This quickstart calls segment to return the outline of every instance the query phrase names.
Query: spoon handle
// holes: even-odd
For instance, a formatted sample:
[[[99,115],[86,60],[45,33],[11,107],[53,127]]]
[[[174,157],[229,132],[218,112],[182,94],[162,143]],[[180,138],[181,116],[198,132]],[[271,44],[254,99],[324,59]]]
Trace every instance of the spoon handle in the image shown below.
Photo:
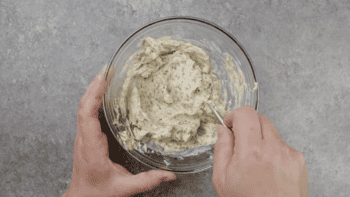
[[[231,127],[229,128],[225,125],[221,116],[217,110],[211,105],[208,103],[208,105],[212,110],[222,125],[223,125],[227,128],[231,130],[232,133],[232,131]]]

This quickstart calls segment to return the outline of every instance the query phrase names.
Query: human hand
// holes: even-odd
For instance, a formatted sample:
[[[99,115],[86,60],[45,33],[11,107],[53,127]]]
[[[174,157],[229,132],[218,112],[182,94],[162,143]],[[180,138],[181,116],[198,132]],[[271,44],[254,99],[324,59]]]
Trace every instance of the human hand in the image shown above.
[[[153,170],[134,175],[121,166],[111,161],[108,156],[108,149],[107,138],[105,134],[101,132],[100,123],[98,119],[98,110],[102,102],[102,98],[107,88],[107,83],[105,79],[106,66],[95,78],[88,88],[85,94],[81,99],[79,103],[79,109],[77,117],[77,132],[75,141],[72,179],[69,190],[62,196],[119,196],[125,196],[144,191],[149,190],[158,185],[160,182],[172,180],[176,178],[174,173],[158,170]]]
[[[237,109],[229,114],[224,118],[224,122],[227,127],[232,127],[233,135],[231,131],[223,126],[218,126],[218,139],[215,146],[214,155],[213,184],[219,196],[304,196],[308,196],[308,190],[307,188],[308,174],[303,154],[285,144],[280,137],[277,130],[265,116],[257,114],[254,108],[249,106],[245,106]]]

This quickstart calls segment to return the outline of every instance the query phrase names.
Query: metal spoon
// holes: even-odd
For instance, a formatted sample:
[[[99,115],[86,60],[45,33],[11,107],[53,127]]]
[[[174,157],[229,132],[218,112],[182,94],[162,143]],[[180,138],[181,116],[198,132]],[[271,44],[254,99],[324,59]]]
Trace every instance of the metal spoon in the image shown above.
[[[230,129],[230,130],[233,134],[232,127],[227,127],[224,123],[222,118],[218,111],[211,105],[208,103],[208,105],[212,110],[222,125],[229,129]]]
[[[208,105],[214,113],[222,125],[224,125],[227,129],[227,127],[224,123],[222,118],[218,111],[211,105],[208,103]]]
[[[224,123],[222,118],[218,111],[211,105],[208,103],[208,105],[214,113],[222,125],[231,130],[231,132],[233,132],[232,129],[232,127],[227,127]],[[211,93],[210,93],[211,95],[213,90],[211,86]]]

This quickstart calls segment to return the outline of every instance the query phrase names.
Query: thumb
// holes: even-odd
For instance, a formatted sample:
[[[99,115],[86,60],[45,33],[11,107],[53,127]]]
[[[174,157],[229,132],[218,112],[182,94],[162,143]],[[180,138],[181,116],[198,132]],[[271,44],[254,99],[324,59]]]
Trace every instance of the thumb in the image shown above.
[[[175,174],[170,172],[159,170],[151,170],[147,172],[143,172],[133,176],[129,177],[131,180],[129,181],[133,183],[133,189],[132,187],[133,192],[142,192],[153,189],[153,188],[157,186],[163,181],[168,181],[173,180],[176,178]]]
[[[233,155],[234,147],[234,143],[235,139],[233,134],[229,129],[222,125],[217,126],[218,139],[215,145],[214,152],[214,159],[213,176],[213,180],[215,180],[225,178],[226,172],[226,170],[230,162]]]

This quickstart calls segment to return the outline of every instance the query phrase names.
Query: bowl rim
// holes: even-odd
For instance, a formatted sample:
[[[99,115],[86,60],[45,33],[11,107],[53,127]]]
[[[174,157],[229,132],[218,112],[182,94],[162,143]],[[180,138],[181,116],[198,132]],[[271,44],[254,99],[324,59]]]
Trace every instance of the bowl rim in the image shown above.
[[[258,79],[255,73],[255,67],[249,55],[246,50],[240,42],[230,33],[223,28],[216,24],[212,22],[205,19],[191,16],[168,16],[170,17],[165,17],[157,19],[147,23],[147,24],[142,26],[128,36],[119,46],[107,65],[109,66],[106,71],[105,80],[108,80],[109,71],[116,56],[124,45],[136,34],[148,27],[158,23],[166,21],[179,20],[186,20],[193,21],[205,24],[211,26],[220,31],[233,40],[237,45],[243,53],[247,59],[251,67],[255,83],[258,83]],[[173,171],[161,168],[158,168],[142,161],[138,158],[134,157],[127,149],[126,152],[141,163],[153,169],[170,171],[179,174],[184,174],[195,173],[207,170],[211,168],[211,167],[198,170],[180,172],[178,171]],[[257,97],[255,110],[259,113],[259,88],[255,91],[257,91]],[[107,118],[106,108],[105,95],[103,97],[103,109],[105,117]],[[117,140],[117,137],[112,128],[108,120],[106,121],[113,135]]]

